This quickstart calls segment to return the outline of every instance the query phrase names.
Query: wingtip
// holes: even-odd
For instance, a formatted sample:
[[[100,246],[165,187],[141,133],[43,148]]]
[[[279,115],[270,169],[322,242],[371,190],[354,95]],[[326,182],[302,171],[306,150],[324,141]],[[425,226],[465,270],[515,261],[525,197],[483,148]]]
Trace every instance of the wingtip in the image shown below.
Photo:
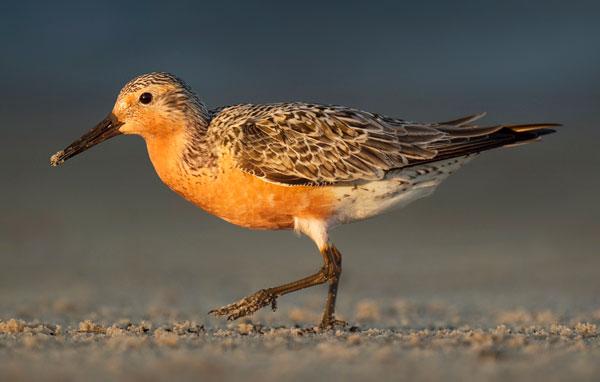
[[[480,113],[471,115],[453,120],[442,122],[438,122],[439,125],[447,125],[456,126],[460,127],[480,119],[486,116],[487,112],[486,113],[485,111]]]
[[[504,127],[518,133],[537,131],[546,130],[551,130],[552,133],[556,131],[554,128],[562,127],[562,124],[556,123],[533,123],[531,124],[508,125],[504,126]]]
[[[64,162],[64,159],[62,159],[63,154],[64,156],[64,151],[61,150],[50,157],[50,166],[55,167],[59,166],[60,165]]]
[[[479,113],[474,115],[475,119],[479,119],[483,118],[487,116],[487,112],[485,111]]]

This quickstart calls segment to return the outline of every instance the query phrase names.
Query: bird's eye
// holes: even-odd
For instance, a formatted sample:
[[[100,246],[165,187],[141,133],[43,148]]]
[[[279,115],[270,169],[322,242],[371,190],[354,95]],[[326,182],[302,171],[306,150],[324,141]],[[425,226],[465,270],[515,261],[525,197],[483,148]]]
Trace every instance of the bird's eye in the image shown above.
[[[147,92],[145,92],[140,95],[139,100],[142,104],[149,104],[152,100],[152,94]]]

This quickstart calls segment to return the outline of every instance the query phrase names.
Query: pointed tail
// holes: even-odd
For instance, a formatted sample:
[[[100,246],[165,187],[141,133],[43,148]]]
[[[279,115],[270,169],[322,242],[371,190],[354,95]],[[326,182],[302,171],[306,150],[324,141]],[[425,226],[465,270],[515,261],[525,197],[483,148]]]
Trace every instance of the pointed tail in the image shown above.
[[[508,147],[520,145],[540,140],[543,135],[554,133],[556,128],[561,126],[561,124],[553,123],[541,123],[506,125],[483,127],[468,124],[486,115],[484,113],[466,117],[451,121],[440,123],[438,128],[448,134],[448,139],[436,143],[433,147],[438,153],[431,161],[435,161],[472,154],[500,147]]]

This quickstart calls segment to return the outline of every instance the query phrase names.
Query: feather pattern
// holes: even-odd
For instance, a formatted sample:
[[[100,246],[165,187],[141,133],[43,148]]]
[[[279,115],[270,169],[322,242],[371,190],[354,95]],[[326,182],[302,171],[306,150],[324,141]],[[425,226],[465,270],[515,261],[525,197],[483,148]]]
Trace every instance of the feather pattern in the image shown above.
[[[298,103],[279,103],[259,105],[248,104],[231,106],[212,111],[212,119],[207,132],[209,140],[215,143],[234,158],[235,164],[242,170],[272,182],[309,185],[330,184],[360,180],[374,180],[383,179],[388,171],[452,157],[466,155],[517,141],[519,132],[500,125],[483,127],[469,124],[484,115],[480,114],[442,123],[418,123],[392,118],[347,107]],[[523,129],[527,139],[535,138],[537,132],[552,124],[530,125]]]

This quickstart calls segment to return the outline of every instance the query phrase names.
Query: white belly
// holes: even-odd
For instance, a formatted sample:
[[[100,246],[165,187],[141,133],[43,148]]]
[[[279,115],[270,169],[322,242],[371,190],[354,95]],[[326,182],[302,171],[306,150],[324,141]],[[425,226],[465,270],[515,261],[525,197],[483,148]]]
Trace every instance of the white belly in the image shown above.
[[[475,156],[475,154],[463,157],[455,158],[394,171],[388,173],[385,178],[381,180],[364,182],[340,186],[335,191],[339,204],[335,214],[328,223],[330,227],[336,225],[369,218],[394,208],[401,208],[416,200],[430,195],[441,182]]]

